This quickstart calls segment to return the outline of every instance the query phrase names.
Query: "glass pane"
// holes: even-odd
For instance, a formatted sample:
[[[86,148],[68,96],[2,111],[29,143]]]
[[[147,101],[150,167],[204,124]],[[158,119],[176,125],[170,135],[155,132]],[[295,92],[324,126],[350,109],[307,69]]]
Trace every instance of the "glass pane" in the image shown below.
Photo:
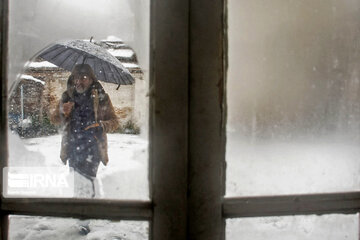
[[[68,240],[94,239],[115,240],[130,239],[145,240],[149,239],[148,222],[132,221],[120,221],[98,220],[91,219],[89,220],[82,220],[71,218],[40,217],[36,216],[23,216],[11,215],[9,218],[9,240],[21,240],[25,239],[30,240],[46,239],[57,240],[69,239]]]
[[[270,240],[274,239],[279,240],[291,240],[295,239],[308,240],[359,240],[359,215],[332,215],[314,216],[316,215],[303,216],[269,217],[233,219],[226,220],[226,239],[229,240]]]
[[[21,174],[23,185],[33,187],[22,192],[18,189],[11,189],[18,193],[15,197],[68,197],[68,194],[63,195],[40,189],[43,185],[54,187],[54,173],[49,174],[45,169],[52,168],[74,174],[74,197],[87,198],[134,199],[149,199],[148,180],[148,99],[147,95],[149,78],[149,10],[150,0],[99,1],[95,0],[63,1],[52,1],[42,0],[25,2],[18,0],[10,2],[9,45],[9,97],[8,102],[9,138],[9,163],[10,171]],[[36,167],[35,174],[46,173],[41,175],[34,175],[31,167]],[[13,183],[12,188],[19,186]]]
[[[360,164],[358,157],[360,153],[360,75],[359,44],[360,36],[359,27],[360,1],[295,1],[287,0],[263,1],[229,0],[228,4],[229,28],[229,47],[228,51],[229,63],[227,90],[228,94],[227,150],[226,154],[227,166],[227,196],[283,194],[344,191],[358,191],[360,186],[359,170]]]

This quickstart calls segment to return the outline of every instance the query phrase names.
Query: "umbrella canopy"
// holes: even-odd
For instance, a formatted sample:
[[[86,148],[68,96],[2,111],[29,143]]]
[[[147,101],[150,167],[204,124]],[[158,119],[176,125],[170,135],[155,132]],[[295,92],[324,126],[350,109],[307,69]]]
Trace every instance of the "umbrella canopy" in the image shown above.
[[[77,40],[68,40],[54,43],[40,52],[39,56],[44,59],[68,71],[72,71],[76,64],[89,64],[92,68],[98,80],[99,80],[120,85],[130,85],[135,82],[129,71],[121,64],[119,60],[112,55],[105,49],[89,41]]]

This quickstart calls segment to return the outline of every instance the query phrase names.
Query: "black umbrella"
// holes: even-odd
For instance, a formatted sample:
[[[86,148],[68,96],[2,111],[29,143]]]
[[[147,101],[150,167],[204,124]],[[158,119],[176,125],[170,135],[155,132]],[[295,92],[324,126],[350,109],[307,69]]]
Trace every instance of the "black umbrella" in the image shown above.
[[[120,85],[130,85],[135,82],[129,71],[121,64],[119,60],[112,55],[105,49],[89,41],[77,40],[67,40],[63,41],[57,42],[44,49],[39,55],[42,58],[68,71],[72,71],[76,64],[89,64],[92,68],[97,78],[98,79],[103,81]]]

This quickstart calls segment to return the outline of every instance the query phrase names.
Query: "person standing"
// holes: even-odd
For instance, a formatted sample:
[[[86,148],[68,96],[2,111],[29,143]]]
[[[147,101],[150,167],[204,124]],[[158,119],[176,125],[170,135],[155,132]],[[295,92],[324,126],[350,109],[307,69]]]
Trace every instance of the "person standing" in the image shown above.
[[[51,115],[51,121],[55,124],[63,126],[63,132],[60,157],[64,164],[69,163],[69,167],[74,170],[74,196],[82,198],[93,198],[97,193],[96,178],[98,167],[101,161],[106,166],[108,162],[107,143],[107,138],[106,133],[111,132],[117,129],[119,125],[114,109],[108,94],[104,90],[100,83],[98,82],[92,69],[89,64],[77,64],[74,68],[67,82],[67,90],[63,93],[59,103],[54,111]]]

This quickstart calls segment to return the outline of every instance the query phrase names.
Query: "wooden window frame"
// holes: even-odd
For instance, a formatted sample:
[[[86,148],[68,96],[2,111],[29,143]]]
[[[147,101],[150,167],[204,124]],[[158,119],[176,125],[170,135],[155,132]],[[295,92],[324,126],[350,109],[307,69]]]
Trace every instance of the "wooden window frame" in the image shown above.
[[[21,198],[7,198],[1,197],[0,209],[1,213],[1,239],[7,239],[8,221],[8,214],[22,215],[64,217],[78,217],[92,219],[130,220],[143,221],[149,221],[149,231],[150,239],[186,239],[186,216],[187,204],[186,200],[187,190],[187,135],[188,101],[188,2],[179,0],[162,0],[160,1],[151,1],[150,46],[150,103],[149,172],[150,201],[98,200],[65,198],[67,199]],[[1,52],[1,98],[0,143],[1,169],[7,165],[8,152],[7,145],[7,62],[8,42],[9,0],[0,0],[1,24],[0,38]],[[2,174],[0,174],[0,184],[2,181]],[[172,55],[168,55],[171,48]]]
[[[190,8],[190,57],[189,136],[189,217],[188,222],[190,239],[206,240],[210,239],[225,240],[225,220],[232,218],[278,216],[305,215],[314,214],[318,215],[338,213],[343,214],[349,214],[360,213],[360,191],[310,194],[224,198],[226,167],[225,156],[226,134],[225,130],[226,114],[226,73],[228,64],[227,55],[227,0],[215,0],[210,3],[205,0],[192,0]]]
[[[1,239],[7,239],[8,215],[13,214],[66,217],[76,217],[121,220],[150,221],[150,240],[166,240],[170,239],[225,240],[225,220],[229,218],[295,215],[341,213],[348,214],[360,212],[360,192],[298,195],[224,198],[226,165],[225,158],[226,134],[225,130],[226,116],[227,29],[226,14],[227,0],[188,0],[158,0],[151,1],[150,48],[150,106],[149,171],[150,201],[95,200],[79,199],[67,199],[1,198],[0,208],[1,212]],[[8,30],[8,0],[1,0],[0,4],[1,24],[0,48],[1,62],[0,66],[1,86],[0,154],[2,168],[6,165],[7,153],[7,72]]]

